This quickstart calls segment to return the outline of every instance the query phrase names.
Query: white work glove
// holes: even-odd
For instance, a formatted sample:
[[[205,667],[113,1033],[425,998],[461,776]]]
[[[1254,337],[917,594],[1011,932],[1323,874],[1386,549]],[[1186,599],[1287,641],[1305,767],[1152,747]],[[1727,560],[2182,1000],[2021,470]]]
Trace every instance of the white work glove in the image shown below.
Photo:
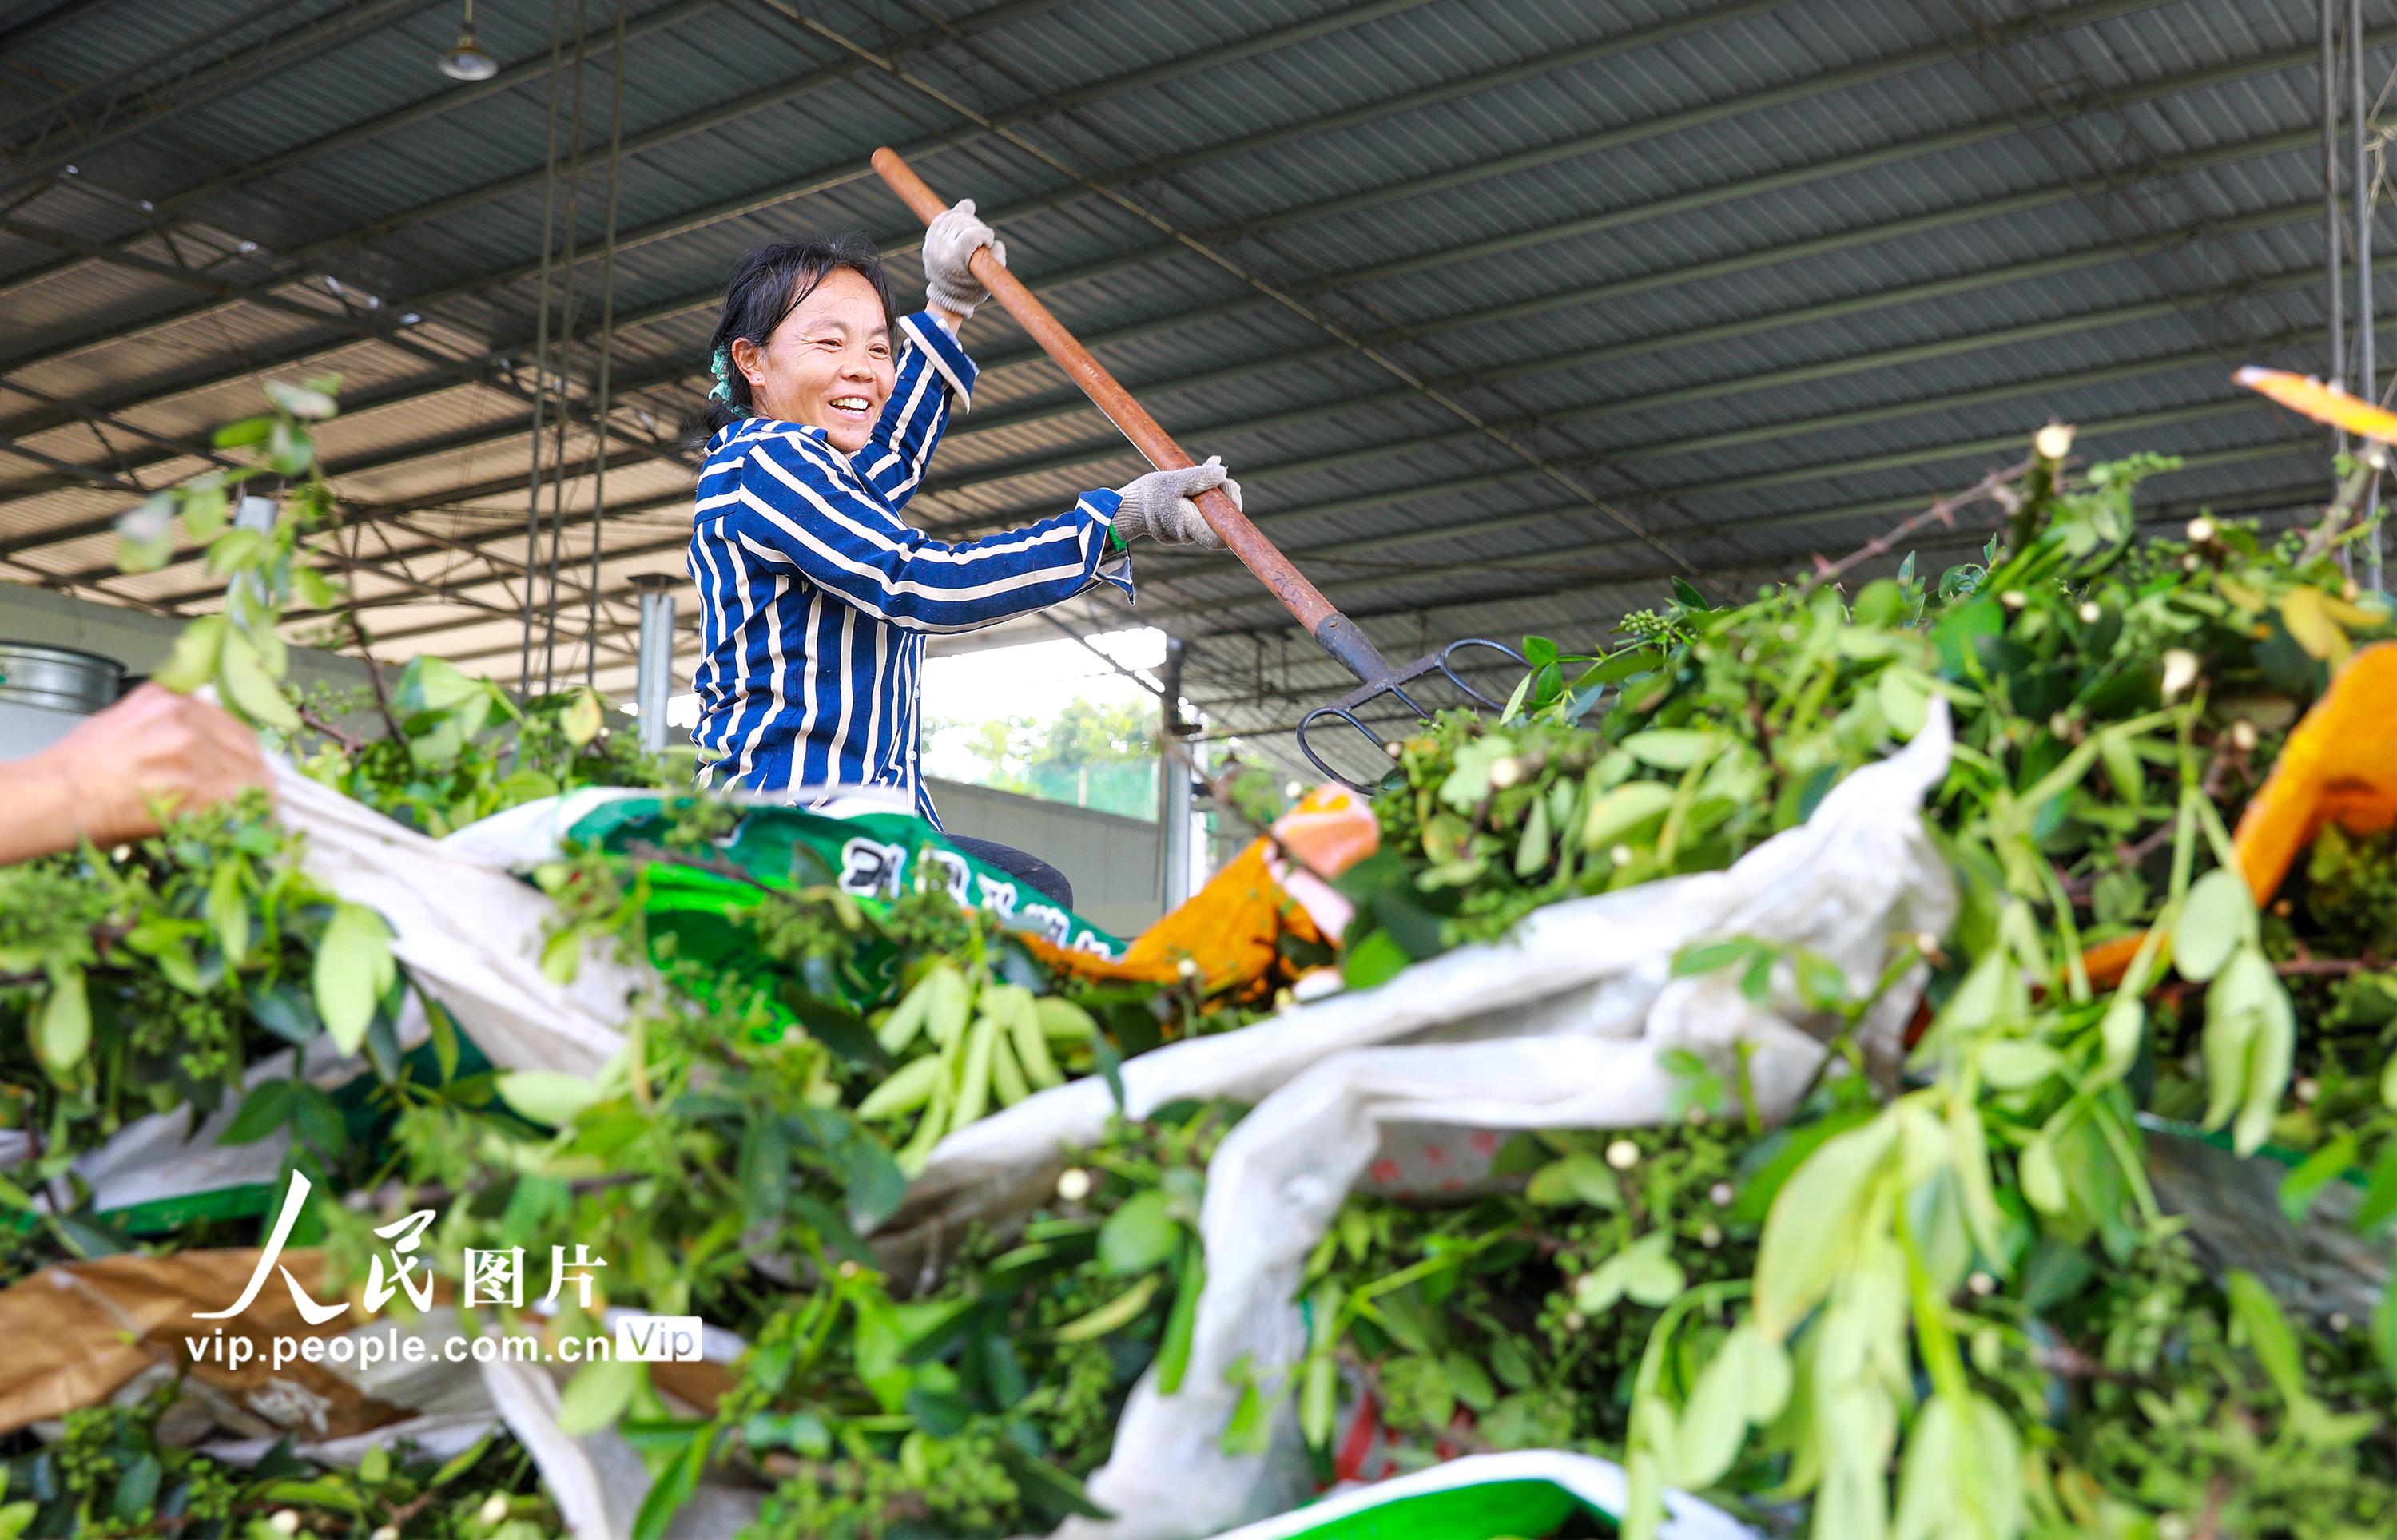
[[[1237,507],[1244,507],[1239,484],[1228,477],[1219,457],[1212,457],[1203,463],[1182,470],[1152,471],[1119,490],[1120,504],[1113,524],[1125,541],[1145,537],[1166,545],[1191,546],[1205,550],[1224,550],[1224,539],[1205,521],[1192,498],[1198,494],[1219,485]]]
[[[928,303],[949,312],[963,319],[990,296],[988,290],[971,272],[970,259],[974,251],[987,245],[999,265],[1006,265],[1006,248],[990,226],[976,217],[974,200],[965,199],[933,219],[928,227],[922,251]]]

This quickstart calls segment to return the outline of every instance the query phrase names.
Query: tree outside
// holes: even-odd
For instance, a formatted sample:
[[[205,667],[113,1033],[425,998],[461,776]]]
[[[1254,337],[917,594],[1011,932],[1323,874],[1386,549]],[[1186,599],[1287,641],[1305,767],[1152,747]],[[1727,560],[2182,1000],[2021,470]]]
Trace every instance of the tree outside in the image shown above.
[[[1153,699],[1105,702],[1077,698],[1044,722],[1025,715],[993,718],[971,724],[934,722],[932,734],[963,725],[970,731],[963,746],[983,767],[972,778],[988,787],[1145,819],[1156,816],[1158,714]]]

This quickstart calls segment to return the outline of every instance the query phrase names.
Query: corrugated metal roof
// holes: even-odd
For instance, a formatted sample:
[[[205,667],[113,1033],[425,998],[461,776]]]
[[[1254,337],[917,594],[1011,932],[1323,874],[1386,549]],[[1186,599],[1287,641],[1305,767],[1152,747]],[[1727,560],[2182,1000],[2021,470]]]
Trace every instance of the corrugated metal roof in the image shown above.
[[[680,571],[689,471],[674,452],[724,272],[746,246],[799,230],[864,229],[893,249],[893,280],[915,291],[912,224],[863,166],[877,142],[915,143],[927,179],[998,218],[1021,272],[1195,450],[1227,455],[1258,520],[1394,653],[1463,631],[1547,630],[1586,644],[1622,609],[1662,593],[1664,561],[1600,503],[1735,589],[1867,537],[1911,504],[1974,479],[2052,416],[2082,422],[2088,452],[2176,451],[2191,463],[2157,485],[2170,511],[2213,498],[2271,516],[2300,507],[2324,479],[2321,441],[2230,388],[2232,363],[2326,366],[2316,17],[2233,0],[1966,0],[1948,12],[1896,0],[864,0],[803,13],[776,0],[628,0],[619,198],[601,683],[626,686],[634,575]],[[489,86],[458,86],[432,70],[459,20],[450,0],[198,0],[167,8],[116,0],[24,38],[0,85],[0,338],[1,574],[193,612],[213,603],[211,579],[190,560],[136,578],[106,578],[122,485],[191,473],[209,425],[248,411],[262,379],[339,371],[346,406],[323,445],[373,569],[355,578],[383,634],[505,674],[515,662],[542,230],[564,247],[566,185],[546,176],[554,86],[548,9],[487,7],[481,40],[509,72]],[[985,372],[914,513],[937,534],[962,536],[1040,514],[1140,462],[996,309],[967,336]],[[1225,559],[1143,553],[1139,612],[1193,642],[1191,675],[1219,724],[1270,728],[1342,680]],[[587,413],[595,383],[615,7],[596,0],[586,18],[572,395]],[[561,650],[581,670],[594,435],[569,433]],[[2372,0],[2371,83],[2397,67],[2397,0]],[[0,38],[60,3],[0,0]],[[1103,630],[1126,617],[1096,598],[1071,612]],[[994,135],[958,116],[958,100],[1009,126]],[[814,28],[899,61],[895,75]]]

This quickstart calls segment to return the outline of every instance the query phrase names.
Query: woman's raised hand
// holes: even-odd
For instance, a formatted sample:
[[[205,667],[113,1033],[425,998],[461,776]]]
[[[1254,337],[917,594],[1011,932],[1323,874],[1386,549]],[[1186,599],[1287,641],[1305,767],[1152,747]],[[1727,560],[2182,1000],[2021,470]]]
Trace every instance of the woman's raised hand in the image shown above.
[[[923,250],[927,299],[931,307],[947,312],[961,320],[971,315],[979,304],[989,298],[988,289],[971,272],[970,259],[974,251],[986,246],[1002,267],[1006,261],[1005,246],[989,225],[976,217],[974,200],[965,199],[933,219],[928,227]]]
[[[1146,537],[1165,545],[1186,545],[1206,550],[1223,550],[1224,539],[1209,525],[1193,500],[1198,494],[1219,485],[1237,506],[1244,508],[1239,484],[1229,478],[1219,457],[1212,457],[1204,463],[1180,470],[1149,471],[1119,490],[1120,503],[1113,523],[1125,540]]]

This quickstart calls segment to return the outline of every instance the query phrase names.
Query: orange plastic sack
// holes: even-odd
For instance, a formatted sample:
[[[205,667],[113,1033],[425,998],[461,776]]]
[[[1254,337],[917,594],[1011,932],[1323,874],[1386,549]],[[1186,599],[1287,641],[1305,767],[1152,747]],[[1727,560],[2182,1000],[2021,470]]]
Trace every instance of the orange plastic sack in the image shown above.
[[[2233,835],[2238,866],[2258,905],[2270,902],[2300,851],[2330,822],[2353,834],[2378,834],[2397,825],[2397,644],[2383,643],[2359,650],[2337,671],[2330,687],[2291,733],[2266,782],[2247,806]],[[2144,938],[2134,934],[2090,949],[2083,959],[2093,982],[2109,986],[2122,977]]]
[[[1285,935],[1318,943],[1335,937],[1346,923],[1345,904],[1326,884],[1378,848],[1378,825],[1365,801],[1345,788],[1328,785],[1310,793],[1273,825],[1271,837],[1255,840],[1190,898],[1140,935],[1118,961],[1052,947],[1035,939],[1035,950],[1065,969],[1097,980],[1168,982],[1179,977],[1185,959],[1198,967],[1202,987],[1214,993],[1260,985],[1277,966],[1279,941]]]

